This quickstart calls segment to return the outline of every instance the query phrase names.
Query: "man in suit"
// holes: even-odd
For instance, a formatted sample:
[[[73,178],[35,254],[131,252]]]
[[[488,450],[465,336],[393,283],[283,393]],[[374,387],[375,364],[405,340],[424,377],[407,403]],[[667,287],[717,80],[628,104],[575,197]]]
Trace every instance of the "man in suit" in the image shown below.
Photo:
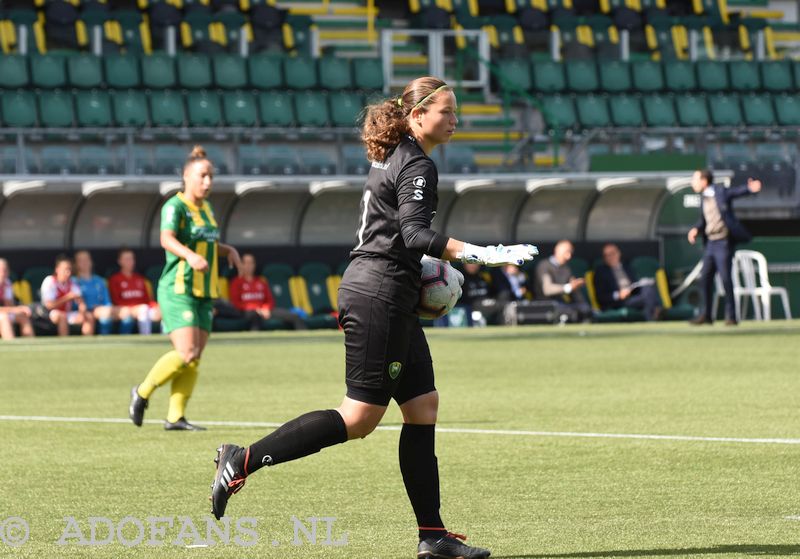
[[[703,262],[703,285],[705,300],[705,312],[691,322],[697,325],[713,323],[712,310],[715,273],[719,273],[725,292],[725,307],[726,325],[737,325],[733,292],[732,277],[732,260],[736,244],[750,241],[752,237],[737,219],[733,211],[732,202],[735,198],[759,192],[763,188],[760,180],[750,178],[746,185],[728,188],[713,184],[713,176],[710,170],[697,170],[692,177],[692,189],[701,196],[700,219],[688,233],[688,241],[693,245],[700,235],[705,243]]]
[[[602,310],[626,308],[641,309],[644,313],[646,320],[658,320],[661,312],[659,296],[654,283],[646,283],[647,278],[637,278],[629,266],[623,264],[621,258],[621,252],[617,245],[610,243],[603,247],[603,263],[596,268],[594,281],[597,298]]]

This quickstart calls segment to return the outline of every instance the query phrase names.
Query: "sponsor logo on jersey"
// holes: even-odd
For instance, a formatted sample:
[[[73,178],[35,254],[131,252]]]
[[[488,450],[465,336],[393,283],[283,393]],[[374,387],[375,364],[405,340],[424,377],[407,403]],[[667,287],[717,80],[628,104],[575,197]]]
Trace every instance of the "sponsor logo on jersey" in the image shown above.
[[[418,176],[413,179],[413,184],[414,186],[419,188],[423,188],[426,186],[426,182],[425,178],[421,176]]]
[[[383,170],[387,170],[389,167],[390,163],[382,163],[373,161],[374,162],[371,162],[371,167]]]

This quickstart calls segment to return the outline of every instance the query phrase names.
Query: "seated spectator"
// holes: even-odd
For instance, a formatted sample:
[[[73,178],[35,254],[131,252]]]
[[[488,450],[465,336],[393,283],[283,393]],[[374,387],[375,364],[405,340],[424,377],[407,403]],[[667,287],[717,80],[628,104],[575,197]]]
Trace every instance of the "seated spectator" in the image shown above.
[[[94,315],[87,308],[86,304],[83,300],[78,284],[72,279],[72,261],[67,255],[59,255],[55,262],[54,274],[46,277],[41,285],[41,301],[48,312],[49,320],[57,326],[57,332],[59,336],[69,336],[69,325],[81,325],[81,334],[86,335],[93,335],[95,327]]]
[[[608,243],[603,248],[603,256],[604,264],[598,266],[595,272],[595,289],[598,301],[602,310],[628,308],[643,310],[646,320],[658,320],[662,310],[660,306],[660,298],[652,278],[637,278],[629,267],[622,263],[620,249],[614,244]]]
[[[105,282],[100,276],[93,274],[93,264],[90,253],[84,249],[75,253],[75,266],[77,274],[74,279],[78,285],[87,308],[93,315],[97,323],[98,333],[102,335],[111,334],[116,309],[112,307],[108,289]]]
[[[28,306],[18,304],[14,297],[10,277],[10,269],[6,260],[0,257],[0,339],[12,339],[15,337],[14,324],[18,325],[22,336],[29,337],[34,335],[31,320],[31,310]]]
[[[260,330],[262,319],[274,318],[282,321],[296,330],[308,328],[300,316],[289,310],[276,307],[268,282],[264,277],[255,277],[256,263],[255,257],[251,254],[242,254],[242,274],[231,281],[230,288],[230,297],[232,306],[238,311],[240,317],[248,319],[252,330]]]
[[[499,324],[502,317],[502,313],[507,300],[500,300],[497,296],[493,283],[487,282],[483,275],[479,264],[464,264],[464,283],[462,287],[462,296],[458,304],[468,307],[472,324]]]
[[[494,274],[493,279],[495,283],[495,288],[498,298],[506,302],[526,300],[528,297],[527,276],[516,264],[507,264],[499,268],[499,271]]]
[[[152,323],[161,321],[161,311],[147,289],[146,278],[142,275],[135,272],[136,261],[134,251],[123,247],[118,254],[118,263],[120,270],[109,278],[109,289],[112,303],[117,309],[117,315],[120,321],[120,334],[132,334],[134,329],[134,322],[138,322],[138,330],[140,334],[148,335],[152,333]]]
[[[568,316],[570,320],[577,321],[589,319],[592,315],[591,308],[580,289],[585,283],[584,278],[575,278],[568,264],[572,258],[574,250],[572,243],[567,240],[561,240],[555,246],[553,255],[546,260],[540,262],[536,269],[534,290],[536,299],[550,299],[557,303],[561,311]]]

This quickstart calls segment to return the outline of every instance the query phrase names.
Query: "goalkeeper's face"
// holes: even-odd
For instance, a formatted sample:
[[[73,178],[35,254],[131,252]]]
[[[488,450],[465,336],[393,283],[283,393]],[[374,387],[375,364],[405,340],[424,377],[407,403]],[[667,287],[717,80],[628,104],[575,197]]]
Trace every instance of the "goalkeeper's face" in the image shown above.
[[[183,176],[186,192],[196,200],[204,200],[210,192],[213,181],[213,167],[210,161],[203,159],[192,162],[185,167]]]
[[[420,112],[414,111],[411,116],[418,131],[426,143],[433,146],[449,142],[456,129],[458,121],[456,114],[457,105],[454,92],[445,90],[438,93]]]

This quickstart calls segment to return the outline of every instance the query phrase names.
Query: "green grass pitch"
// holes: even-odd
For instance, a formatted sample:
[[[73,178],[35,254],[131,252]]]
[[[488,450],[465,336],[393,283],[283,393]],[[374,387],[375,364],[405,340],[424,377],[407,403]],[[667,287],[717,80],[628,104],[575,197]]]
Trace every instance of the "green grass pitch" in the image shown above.
[[[798,345],[800,322],[695,328],[682,323],[428,331],[441,399],[437,445],[442,481],[442,515],[451,531],[469,534],[468,543],[489,547],[496,558],[711,557],[800,556],[800,446]],[[214,335],[202,361],[199,382],[187,414],[195,423],[210,422],[205,433],[167,433],[154,421],[138,429],[127,422],[128,392],[169,345],[164,337],[17,341],[0,344],[0,468],[0,558],[276,558],[387,559],[415,557],[416,527],[397,466],[398,409],[392,404],[381,428],[366,439],[335,447],[299,461],[260,471],[229,504],[230,535],[211,533],[216,545],[204,547],[206,536],[214,451],[219,442],[251,443],[272,429],[246,422],[280,423],[308,410],[335,407],[343,394],[344,343],[339,332]],[[162,420],[166,412],[168,388],[154,394],[145,419]],[[28,541],[16,548],[7,543],[23,533],[5,519],[21,517],[28,524]],[[107,524],[97,521],[96,545],[91,545],[90,518],[108,518],[116,531],[110,544]],[[104,419],[113,421],[33,421],[30,416]],[[172,520],[153,536],[148,523],[153,516]],[[610,438],[609,434],[685,436],[698,438]],[[313,518],[317,518],[316,542],[312,539]]]

